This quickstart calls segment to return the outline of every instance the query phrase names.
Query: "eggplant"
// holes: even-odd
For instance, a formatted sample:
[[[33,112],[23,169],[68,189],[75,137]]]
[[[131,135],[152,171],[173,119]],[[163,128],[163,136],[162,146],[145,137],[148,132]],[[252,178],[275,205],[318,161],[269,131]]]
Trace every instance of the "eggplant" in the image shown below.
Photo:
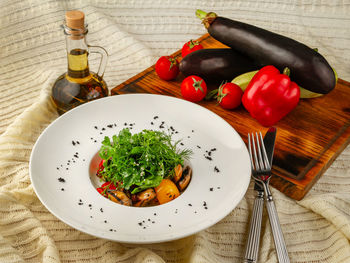
[[[220,83],[225,80],[230,82],[233,78],[246,72],[256,70],[260,68],[260,67],[255,61],[244,55],[230,48],[222,48],[218,49],[203,49],[195,51],[185,56],[181,61],[179,65],[180,71],[186,76],[192,75],[196,75],[202,78],[207,82],[212,83]]]
[[[290,77],[296,83],[304,88],[317,93],[326,94],[333,90],[336,84],[335,72],[324,57],[315,50],[295,40],[252,25],[222,17],[212,12],[206,13],[198,9],[196,14],[203,22],[209,33],[213,38],[234,49],[239,51],[255,60],[262,65],[273,65],[282,72],[286,66],[289,68],[291,73]]]

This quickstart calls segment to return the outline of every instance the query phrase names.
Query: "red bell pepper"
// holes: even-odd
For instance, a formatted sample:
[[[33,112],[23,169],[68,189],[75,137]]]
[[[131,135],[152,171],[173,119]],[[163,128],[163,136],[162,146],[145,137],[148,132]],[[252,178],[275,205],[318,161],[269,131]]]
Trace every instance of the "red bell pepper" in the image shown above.
[[[289,77],[289,70],[287,67],[281,75],[279,70],[273,66],[269,65],[264,67],[256,73],[250,82],[243,95],[242,100],[243,105],[247,109],[251,116],[257,120],[262,125],[268,127],[273,125],[285,116],[297,106],[300,96],[300,89],[296,83],[291,81]]]

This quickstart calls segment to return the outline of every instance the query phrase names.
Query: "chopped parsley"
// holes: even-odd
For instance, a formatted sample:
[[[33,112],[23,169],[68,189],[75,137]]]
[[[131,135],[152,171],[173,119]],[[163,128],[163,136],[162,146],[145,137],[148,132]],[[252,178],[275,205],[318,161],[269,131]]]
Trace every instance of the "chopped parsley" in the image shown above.
[[[113,182],[119,188],[123,188],[130,191],[133,194],[149,188],[158,186],[164,178],[171,178],[174,174],[174,168],[179,164],[183,165],[184,160],[188,159],[193,151],[186,149],[181,151],[176,148],[180,141],[172,142],[171,135],[165,133],[160,131],[144,130],[140,133],[132,134],[128,128],[123,128],[118,135],[112,136],[112,139],[106,136],[103,141],[99,153],[100,157],[104,160],[104,168],[101,174],[103,180]]]

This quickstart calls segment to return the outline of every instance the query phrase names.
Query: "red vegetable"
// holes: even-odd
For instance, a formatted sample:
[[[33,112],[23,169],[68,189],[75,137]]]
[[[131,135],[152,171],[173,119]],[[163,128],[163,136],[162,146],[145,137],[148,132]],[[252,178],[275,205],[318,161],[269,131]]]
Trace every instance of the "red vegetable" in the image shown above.
[[[197,76],[193,75],[191,75],[184,79],[181,85],[181,93],[184,99],[194,102],[198,102],[202,100],[205,97],[207,93],[207,88],[206,84],[203,79]]]
[[[267,127],[273,125],[285,116],[296,107],[299,101],[300,94],[300,90],[297,84],[289,79],[289,70],[287,67],[281,75],[279,70],[272,65],[264,67],[253,77],[243,95],[242,100],[243,105],[247,109],[251,116],[257,120],[262,125]]]
[[[111,182],[105,182],[105,183],[101,185],[101,188],[105,189],[116,190],[116,189],[115,185]]]
[[[190,40],[190,41],[184,44],[181,51],[182,53],[182,57],[184,57],[190,53],[191,53],[197,50],[203,49],[203,46],[197,41]]]
[[[179,64],[177,60],[174,57],[170,56],[163,56],[159,58],[155,65],[155,69],[157,74],[161,79],[166,80],[171,80],[176,78],[179,72]]]
[[[217,101],[218,101],[220,106],[226,109],[233,109],[237,107],[241,104],[241,101],[243,93],[242,89],[237,85],[233,83],[225,83],[221,85],[220,86],[218,90]]]

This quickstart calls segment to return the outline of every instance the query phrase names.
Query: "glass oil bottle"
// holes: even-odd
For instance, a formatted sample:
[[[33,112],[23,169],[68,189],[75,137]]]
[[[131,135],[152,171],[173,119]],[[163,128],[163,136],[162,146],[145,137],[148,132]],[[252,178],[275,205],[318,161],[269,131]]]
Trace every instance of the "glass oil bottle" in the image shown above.
[[[68,71],[60,76],[55,82],[52,88],[52,92],[51,97],[56,107],[57,111],[60,115],[77,106],[92,100],[108,96],[109,93],[106,82],[103,80],[103,76],[107,62],[108,56],[107,52],[101,47],[88,45],[86,41],[86,35],[88,32],[87,24],[84,23],[84,13],[80,11],[68,11],[66,14],[66,19],[63,27],[66,37],[66,41],[68,65]],[[89,69],[88,58],[89,53],[99,53],[101,56],[101,62],[97,73],[91,72]]]

